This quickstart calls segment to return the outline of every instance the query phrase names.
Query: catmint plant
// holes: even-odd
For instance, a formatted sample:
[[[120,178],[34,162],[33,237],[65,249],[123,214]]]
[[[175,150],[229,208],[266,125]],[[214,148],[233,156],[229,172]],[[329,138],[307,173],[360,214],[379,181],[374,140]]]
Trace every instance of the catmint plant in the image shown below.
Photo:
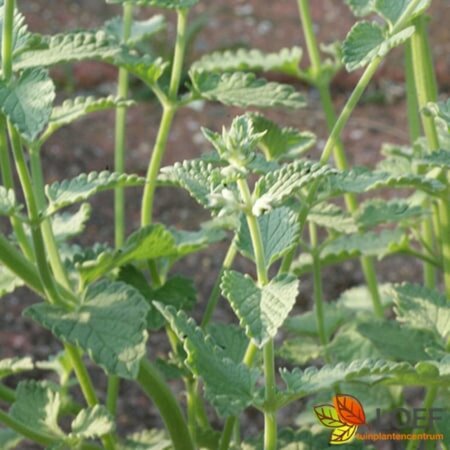
[[[404,390],[411,386],[424,388],[423,409],[429,427],[414,421],[405,425],[408,434],[437,433],[443,449],[450,448],[449,414],[444,409],[438,419],[432,409],[447,407],[450,382],[450,183],[450,101],[439,99],[428,38],[426,13],[431,0],[345,0],[358,19],[343,42],[326,49],[332,56],[324,59],[315,35],[308,0],[297,0],[310,66],[302,67],[302,49],[296,46],[268,54],[259,49],[238,49],[204,55],[187,67],[190,10],[198,0],[108,0],[123,7],[122,17],[113,18],[98,29],[46,36],[30,32],[15,0],[0,1],[1,53],[0,106],[0,213],[9,223],[9,231],[0,235],[0,291],[8,308],[8,294],[23,286],[35,293],[23,315],[51,332],[63,350],[44,362],[21,356],[0,360],[0,448],[21,448],[26,440],[48,449],[265,449],[325,449],[339,443],[344,448],[375,448],[357,437],[363,427],[378,427],[380,413],[409,409]],[[349,167],[341,135],[353,111],[386,55],[395,47],[404,47],[411,146],[383,145],[378,167]],[[81,173],[74,178],[47,184],[41,157],[50,136],[84,116],[106,109],[116,110],[114,171]],[[216,102],[246,110],[219,129],[201,129],[211,152],[161,168],[176,112],[196,101]],[[161,107],[161,120],[145,174],[127,174],[126,112],[135,105],[129,90],[132,76],[142,80]],[[104,98],[76,97],[55,106],[55,87],[47,68],[86,60],[104,61],[118,68],[117,95]],[[329,134],[317,162],[308,153],[316,144],[314,133],[272,122],[259,110],[281,107],[293,114],[308,103],[306,97],[291,86],[259,77],[272,71],[311,86],[319,92]],[[155,193],[160,186],[185,190],[211,217],[196,230],[184,230],[159,222],[154,213]],[[219,242],[229,246],[218,274],[204,274],[216,280],[205,305],[198,304],[194,280],[174,274],[174,264]],[[137,384],[162,419],[163,427],[135,423],[138,433],[124,434],[117,423],[121,379]],[[84,247],[71,240],[82,233],[91,215],[89,200],[97,193],[114,190],[114,243]],[[379,282],[375,261],[399,253],[423,262],[423,284]],[[358,257],[366,284],[343,291],[337,300],[324,297],[324,268]],[[339,115],[334,109],[330,83],[342,67],[349,71],[363,68],[362,75]],[[176,15],[177,31],[170,59],[144,53],[149,39],[163,29],[166,15]],[[128,187],[141,188],[140,227],[127,235],[124,193]],[[311,310],[294,312],[298,296],[303,294],[303,276],[313,276],[313,304]],[[165,333],[170,349],[161,359],[159,349],[147,349],[150,333]],[[236,317],[235,324],[212,320],[220,301],[227,301]],[[249,436],[245,428],[249,408],[261,415],[261,433]],[[288,406],[300,414],[286,429],[280,425],[280,411]],[[134,19],[137,8],[151,12],[154,6],[165,12],[140,21]],[[89,368],[98,366],[108,383],[104,393]],[[32,370],[54,371],[53,381],[34,380]],[[376,194],[385,188],[404,191],[387,202]],[[406,450],[418,449],[420,440],[410,439]],[[16,385],[8,377],[21,374]],[[233,265],[238,256],[247,263]]]

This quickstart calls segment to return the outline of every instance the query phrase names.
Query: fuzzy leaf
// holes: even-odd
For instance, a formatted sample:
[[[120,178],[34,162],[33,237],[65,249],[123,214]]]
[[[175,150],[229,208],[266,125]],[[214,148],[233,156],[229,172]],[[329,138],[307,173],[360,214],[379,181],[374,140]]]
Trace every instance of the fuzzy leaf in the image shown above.
[[[226,235],[222,230],[211,228],[212,229],[205,228],[195,231],[190,231],[174,229],[172,228],[170,231],[174,237],[177,249],[176,252],[176,259],[180,259],[189,254],[198,252],[206,248],[210,245],[218,242],[224,239]]]
[[[16,198],[15,193],[13,189],[7,189],[3,186],[0,186],[0,215],[5,216],[13,216],[19,213],[22,208],[22,205],[18,204]]]
[[[127,46],[134,46],[140,42],[147,39],[157,33],[163,30],[166,26],[165,18],[161,15],[156,15],[146,20],[141,21],[133,20],[129,37],[126,42]],[[124,26],[122,17],[115,17],[105,23],[104,28],[107,33],[115,36],[118,41],[123,43],[123,32]]]
[[[134,54],[120,54],[114,59],[115,64],[126,69],[129,72],[147,84],[151,87],[159,80],[168,66],[168,63],[161,58],[156,58],[146,55],[142,57]]]
[[[168,450],[172,447],[172,442],[167,436],[165,432],[161,430],[154,429],[152,430],[146,430],[142,432],[134,433],[126,437],[125,442],[119,448],[119,450]]]
[[[17,58],[14,64],[14,69],[19,70],[37,67],[47,67],[63,63],[73,62],[87,60],[91,60],[112,61],[122,50],[120,46],[113,36],[109,36],[103,31],[80,31],[66,34],[60,34],[50,37],[43,48],[24,52]]]
[[[442,150],[435,151],[425,156],[419,160],[420,163],[426,165],[433,167],[440,167],[444,169],[450,170],[450,150],[446,150],[440,149]]]
[[[259,179],[255,187],[255,192],[259,197],[253,208],[254,214],[258,216],[263,212],[276,206],[280,205],[298,191],[314,182],[316,180],[326,178],[335,172],[328,166],[307,161],[295,161],[295,162],[285,165],[280,169],[267,174]]]
[[[12,47],[13,57],[19,54],[26,49],[33,40],[33,35],[28,31],[28,27],[25,21],[25,17],[15,8],[13,21],[12,40]],[[4,11],[3,0],[0,3],[0,44],[2,41],[3,37]]]
[[[159,180],[165,185],[177,186],[186,189],[195,200],[205,207],[210,205],[209,195],[223,184],[224,178],[221,174],[220,170],[208,163],[201,160],[193,160],[180,163],[179,162],[172,166],[162,168]]]
[[[254,127],[257,132],[266,132],[260,141],[258,145],[262,149],[267,160],[274,160],[293,159],[298,157],[310,149],[316,142],[316,136],[309,132],[302,132],[294,128],[288,127],[283,128],[258,113],[250,114]]]
[[[423,286],[406,283],[393,288],[394,301],[396,306],[395,310],[399,321],[409,324],[412,327],[431,331],[445,340],[450,336],[450,306],[446,297],[435,290],[429,289]]]
[[[365,16],[372,12],[374,0],[345,0],[345,2],[350,8],[355,15],[355,16],[360,17]]]
[[[17,288],[22,286],[25,284],[22,279],[10,271],[9,269],[2,265],[0,265],[0,297],[1,297],[12,292]]]
[[[343,235],[325,245],[321,252],[321,258],[340,257],[345,255],[354,256],[374,256],[381,259],[388,254],[401,250],[407,243],[407,239],[401,230],[382,230],[379,234],[372,232],[357,234]]]
[[[83,232],[86,223],[89,219],[91,214],[91,207],[88,203],[83,203],[78,211],[74,213],[69,213],[65,212],[60,214],[53,215],[51,219],[54,236],[57,241],[61,242],[78,235]]]
[[[223,72],[250,71],[253,72],[277,72],[293,76],[298,76],[300,72],[299,66],[302,56],[302,49],[297,46],[292,48],[284,48],[278,52],[272,53],[266,53],[256,49],[246,49],[230,50],[223,52],[215,52],[204,56],[190,67],[194,71]]]
[[[320,358],[324,352],[323,346],[320,343],[317,338],[303,337],[285,339],[276,355],[293,364],[301,366],[305,365],[311,361]]]
[[[394,1],[390,0],[375,0],[374,4],[374,8],[376,12],[386,20],[391,28],[395,25],[411,2],[410,0],[398,0]],[[427,9],[431,2],[431,0],[421,0],[416,8],[415,8],[413,16],[415,16]]]
[[[157,304],[159,310],[166,318],[172,328],[184,345],[187,356],[186,363],[191,371],[196,375],[202,378],[205,386],[205,394],[221,416],[237,415],[254,401],[256,393],[255,385],[259,374],[255,369],[251,369],[242,363],[237,364],[226,356],[224,350],[214,344],[212,339],[208,336],[190,319],[181,311],[177,313],[174,308]]]
[[[428,103],[426,107],[423,112],[423,113],[431,116],[435,119],[436,123],[439,127],[439,128],[448,133],[450,129],[450,99],[435,103]]]
[[[231,324],[215,323],[209,325],[207,329],[208,333],[213,339],[216,345],[222,349],[226,357],[238,364],[242,362],[248,347],[248,340],[245,334],[241,328]]]
[[[8,429],[0,429],[0,448],[3,450],[11,450],[19,448],[18,445],[23,441],[23,437],[17,434],[13,431]]]
[[[8,83],[0,79],[0,108],[23,138],[32,142],[45,127],[49,121],[52,109],[52,105],[55,95],[54,86],[52,81],[45,70],[41,69],[32,69],[23,71],[19,77]]]
[[[82,174],[72,179],[54,183],[45,187],[46,195],[49,201],[49,205],[47,210],[47,214],[51,214],[64,207],[87,200],[96,193],[119,187],[123,187],[142,186],[146,180],[136,175],[121,174],[113,172],[103,171],[101,172],[92,172],[88,174]]]
[[[78,97],[64,101],[63,105],[57,106],[53,109],[47,129],[41,138],[41,142],[47,139],[60,128],[70,124],[87,115],[88,114],[109,109],[113,109],[119,106],[129,106],[133,103],[116,97],[111,96],[104,98],[97,98],[89,96],[91,97]]]
[[[16,390],[16,400],[12,405],[10,411],[11,416],[36,431],[41,432],[55,436],[62,437],[63,433],[59,427],[57,421],[60,404],[60,394],[57,392],[45,382],[27,381],[20,382]]]
[[[262,108],[279,106],[280,107],[297,108],[304,107],[306,103],[303,95],[295,91],[292,86],[267,81],[263,79],[257,79],[254,74],[240,72],[219,74],[211,72],[200,71],[190,73],[192,83],[194,92],[198,97],[213,101],[217,101],[226,105],[244,107],[253,106]]]
[[[380,224],[387,223],[394,223],[401,222],[408,219],[416,219],[421,217],[425,214],[425,210],[421,207],[413,204],[405,200],[396,199],[388,201],[377,199],[370,200],[362,204],[356,216],[356,220],[359,226],[366,228],[374,227]]]
[[[145,354],[147,337],[146,326],[146,317],[148,310],[148,306],[145,300],[137,290],[123,283],[103,281],[88,287],[79,306],[73,312],[68,312],[62,307],[42,303],[29,307],[25,312],[25,316],[34,319],[46,328],[51,330],[59,339],[79,346],[88,353],[97,364],[104,368],[107,373],[117,375],[131,380],[137,376],[140,361]]]
[[[109,3],[114,4],[119,4],[130,3],[134,5],[141,6],[150,6],[163,8],[174,9],[180,9],[189,8],[193,6],[198,3],[198,0],[105,0]]]
[[[81,410],[73,421],[71,427],[72,430],[71,435],[84,439],[90,439],[100,437],[113,431],[115,427],[113,419],[107,409],[103,406],[95,405],[96,406]]]
[[[234,271],[229,270],[224,272],[221,283],[222,295],[227,298],[245,330],[248,337],[254,340],[255,344],[261,349],[270,338],[275,336],[294,305],[298,294],[299,284],[298,280],[291,275],[280,275],[276,277],[268,284],[262,287],[257,286],[251,278]]]
[[[31,358],[29,357],[19,358],[11,358],[0,360],[0,380],[9,376],[23,372],[33,370],[34,366]]]
[[[396,187],[394,188],[415,188],[433,194],[439,193],[444,189],[444,185],[437,180],[419,175],[409,174],[396,174],[378,170],[372,171],[363,167],[359,167],[346,171],[336,173],[326,178],[322,185],[322,191],[320,194],[320,199],[325,199],[341,195],[347,193],[361,194],[375,189]]]
[[[322,203],[313,207],[308,214],[307,219],[311,222],[323,227],[342,233],[352,233],[357,231],[357,227],[354,218],[335,205],[328,203]]]
[[[300,227],[297,216],[290,208],[284,207],[280,207],[261,215],[257,218],[260,229],[264,247],[265,262],[267,267],[271,266],[275,261],[282,257],[290,250],[297,245],[297,242],[300,235]],[[237,248],[248,258],[254,260],[254,254],[252,240],[245,215],[241,215],[240,226],[236,242]]]

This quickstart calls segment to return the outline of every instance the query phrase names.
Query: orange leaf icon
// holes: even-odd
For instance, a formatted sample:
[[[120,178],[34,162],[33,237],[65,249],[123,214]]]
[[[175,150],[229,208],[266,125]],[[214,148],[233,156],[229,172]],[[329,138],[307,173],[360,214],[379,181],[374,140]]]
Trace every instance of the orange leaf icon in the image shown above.
[[[326,404],[324,405],[314,406],[314,411],[318,419],[322,425],[328,428],[337,428],[341,427],[345,425],[340,419],[338,414],[335,408],[331,405]]]
[[[341,421],[347,425],[361,425],[365,424],[366,419],[363,407],[359,401],[359,400],[352,396],[348,395],[344,395],[338,394],[333,398],[333,402],[336,410]]]
[[[337,445],[344,444],[352,440],[355,434],[357,429],[357,425],[345,425],[341,427],[333,430],[330,440],[330,444]]]

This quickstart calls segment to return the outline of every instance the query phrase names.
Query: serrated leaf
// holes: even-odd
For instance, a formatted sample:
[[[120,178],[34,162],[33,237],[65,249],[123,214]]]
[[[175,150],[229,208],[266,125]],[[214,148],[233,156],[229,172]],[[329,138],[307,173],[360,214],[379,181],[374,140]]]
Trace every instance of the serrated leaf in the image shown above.
[[[406,326],[402,326],[394,321],[377,321],[373,322],[365,322],[358,324],[357,328],[358,332],[370,340],[375,347],[384,358],[407,361],[413,363],[428,359],[429,355],[426,351],[427,348],[439,346],[440,344],[432,333],[426,330],[419,330]]]
[[[360,21],[355,24],[347,35],[342,47],[342,59],[348,71],[352,71],[364,66],[370,62],[376,57],[383,57],[393,48],[401,44],[411,37],[415,30],[414,26],[408,27],[391,36],[380,26],[374,22]]]
[[[412,327],[431,331],[445,340],[450,336],[450,308],[447,297],[434,290],[418,285],[406,283],[394,287],[392,291],[394,296],[395,308],[398,320],[408,324]]]
[[[359,17],[365,16],[372,12],[374,0],[345,0],[345,2],[356,16]]]
[[[267,285],[260,287],[248,276],[244,276],[238,272],[228,270],[223,273],[221,284],[222,295],[227,298],[245,330],[248,337],[252,339],[260,349],[267,341],[275,336],[294,305],[298,294],[299,284],[298,280],[291,275],[280,275],[276,277]]]
[[[156,15],[148,19],[140,21],[134,20],[131,26],[130,35],[127,39],[126,44],[128,46],[134,46],[140,42],[147,39],[157,33],[163,30],[166,26],[166,22],[164,16],[160,15]],[[123,22],[123,18],[119,16],[108,21],[104,24],[104,28],[107,33],[115,36],[118,41],[122,43],[124,42],[123,35],[123,31],[124,27]]]
[[[288,127],[281,127],[258,113],[252,113],[250,116],[252,120],[254,127],[257,132],[266,132],[258,144],[263,151],[265,156],[268,161],[274,160],[293,159],[298,157],[310,149],[316,142],[316,137],[313,133],[307,132],[302,132],[294,128]]]
[[[133,175],[122,174],[114,172],[103,171],[101,172],[92,172],[88,174],[80,174],[75,178],[54,183],[45,187],[45,192],[50,204],[47,209],[47,214],[51,214],[63,207],[87,200],[96,193],[119,187],[126,187],[141,186],[146,182],[143,178]]]
[[[45,127],[49,121],[52,109],[52,105],[55,95],[54,85],[47,72],[42,69],[30,69],[22,72],[19,77],[9,82],[0,79],[0,107],[3,112],[23,138],[32,142]]]
[[[150,6],[163,8],[174,9],[180,9],[189,8],[193,6],[198,3],[198,0],[106,0],[107,3],[116,4],[130,3],[134,5],[141,6]]]
[[[72,422],[71,427],[71,435],[83,439],[90,439],[100,437],[113,431],[115,427],[113,419],[106,407],[98,405],[81,410]]]
[[[248,347],[248,340],[242,329],[232,324],[215,323],[209,325],[207,329],[208,334],[212,337],[216,345],[222,349],[226,357],[237,363],[241,363],[243,360]]]
[[[450,98],[440,102],[434,103],[428,103],[423,111],[424,114],[431,115],[434,119],[440,130],[444,131],[448,134],[450,127]]]
[[[440,167],[449,170],[450,168],[450,150],[446,150],[440,149],[422,157],[419,161],[422,164],[427,165],[433,167]]]
[[[18,203],[17,202],[14,190],[12,189],[6,189],[4,186],[0,186],[0,215],[5,216],[13,216],[19,213],[23,206]]]
[[[59,427],[57,421],[60,404],[60,394],[44,382],[28,381],[19,382],[16,392],[16,399],[10,409],[10,416],[36,431],[60,437],[65,436]]]
[[[289,207],[280,207],[266,213],[257,217],[258,224],[260,229],[264,250],[265,262],[267,267],[271,266],[275,261],[282,257],[290,250],[297,245],[300,234],[300,226],[297,215]],[[250,233],[245,215],[241,215],[240,225],[236,243],[238,250],[248,258],[254,260],[254,253],[252,241]]]
[[[20,373],[24,371],[28,371],[33,370],[34,366],[31,357],[17,358],[11,358],[0,360],[0,380],[9,376]]]
[[[139,368],[139,364],[146,351],[145,345],[147,340],[146,319],[148,308],[147,302],[136,289],[119,282],[102,281],[88,287],[79,306],[73,312],[68,312],[62,307],[42,303],[29,307],[25,312],[25,316],[37,321],[46,328],[51,330],[56,336],[62,340],[79,346],[88,353],[97,364],[104,368],[107,373],[116,375],[129,379],[136,378]]]
[[[298,337],[285,340],[276,355],[293,364],[302,366],[322,356],[323,352],[323,347],[317,338],[305,337]]]
[[[148,55],[143,56],[126,53],[121,53],[114,59],[114,63],[119,66],[122,67],[151,87],[154,86],[161,77],[169,64],[161,58],[155,58]]]
[[[202,378],[205,386],[205,395],[221,416],[237,415],[254,401],[256,393],[256,382],[259,375],[258,371],[250,368],[241,363],[237,364],[226,356],[225,352],[221,348],[214,344],[212,339],[208,336],[191,320],[181,311],[177,313],[173,308],[157,304],[159,309],[169,322],[172,328],[183,343],[188,356],[186,362],[190,370],[196,375]]]
[[[422,207],[412,204],[406,200],[396,199],[388,201],[377,199],[373,199],[362,204],[355,218],[359,226],[366,228],[374,227],[380,224],[387,223],[395,223],[404,221],[410,219],[417,219],[421,217],[425,214],[425,210]]]
[[[255,187],[255,192],[258,198],[254,205],[253,210],[254,214],[258,216],[264,211],[280,205],[294,194],[315,181],[330,176],[334,171],[328,166],[317,163],[306,161],[296,161],[286,165],[278,170],[267,174],[259,179]]]
[[[333,405],[320,405],[315,407],[314,406],[314,411],[319,422],[324,426],[328,428],[338,428],[343,426],[344,424],[340,419],[338,415],[337,411]]]
[[[159,178],[160,182],[165,185],[181,187],[187,190],[194,199],[202,205],[206,207],[210,206],[210,194],[220,187],[225,180],[220,171],[211,164],[201,160],[192,160],[179,163],[179,162],[172,166],[162,168]]]
[[[119,106],[130,106],[132,102],[117,97],[111,96],[103,98],[96,98],[91,96],[89,97],[78,97],[64,101],[62,105],[57,106],[53,109],[47,129],[41,138],[41,142],[46,140],[55,132],[62,127],[68,125],[85,116],[88,114],[118,107]]]
[[[25,18],[16,8],[14,12],[12,34],[12,50],[13,56],[20,54],[23,50],[27,48],[29,44],[33,41],[33,37],[31,33],[29,33],[27,24],[25,22]],[[0,43],[2,42],[3,36],[4,16],[5,12],[4,11],[3,0],[0,4]]]
[[[89,219],[91,214],[91,206],[84,202],[76,213],[69,213],[65,212],[60,214],[54,214],[51,218],[52,227],[55,239],[58,241],[64,241],[78,235],[84,231],[85,225]]]
[[[226,235],[222,230],[213,228],[209,229],[205,228],[195,231],[180,230],[171,228],[170,231],[174,238],[177,249],[176,252],[176,259],[180,259],[189,254],[201,251],[210,245],[218,242],[224,239]]]
[[[302,58],[302,49],[297,46],[292,48],[284,48],[278,52],[268,53],[263,52],[257,49],[248,49],[228,50],[224,52],[215,52],[211,54],[204,55],[201,59],[193,63],[191,67],[191,71],[226,72],[248,71],[257,72],[277,72],[293,76],[298,76],[300,72],[299,66]]]
[[[66,34],[60,34],[50,37],[45,44],[43,48],[23,52],[14,62],[14,70],[20,70],[37,67],[47,67],[63,63],[73,62],[87,60],[92,60],[111,61],[123,51],[116,39],[103,31],[80,31]]]
[[[321,187],[322,191],[319,195],[319,199],[323,200],[347,193],[361,194],[376,189],[395,187],[396,188],[415,188],[433,194],[441,192],[444,188],[443,184],[437,180],[420,175],[410,174],[400,174],[377,170],[372,171],[363,167],[359,167],[346,171],[342,171],[334,174],[326,178]]]
[[[332,432],[330,440],[330,444],[334,444],[337,445],[349,442],[351,442],[353,439],[358,427],[355,425],[342,425],[344,426],[334,429]]]
[[[308,214],[307,220],[319,226],[336,231],[340,233],[352,233],[357,231],[357,227],[353,217],[334,204],[328,203],[322,203],[313,207]]]
[[[148,260],[175,255],[177,251],[175,241],[173,235],[162,225],[158,224],[154,224],[139,229],[128,237],[121,248],[114,250],[108,250],[97,255],[95,259],[77,263],[76,267],[85,282],[91,282],[101,277],[116,268],[124,265],[132,261]]]
[[[292,86],[267,81],[263,79],[257,79],[254,74],[240,72],[219,74],[214,72],[198,71],[190,73],[194,94],[201,98],[222,103],[228,105],[243,107],[253,106],[262,108],[279,106],[280,107],[297,108],[304,107],[306,103],[303,95],[295,91]]]
[[[373,256],[380,259],[388,254],[399,251],[407,246],[407,239],[402,230],[384,230],[379,233],[373,232],[369,232],[358,234],[343,235],[325,244],[321,251],[321,257],[325,258],[338,257],[346,255],[350,256]]]
[[[172,445],[172,441],[168,438],[163,430],[146,430],[141,432],[135,433],[126,437],[125,442],[119,446],[119,450],[169,450]]]
[[[9,270],[9,269],[2,265],[0,265],[0,297],[1,297],[12,292],[17,288],[22,286],[25,284],[23,280]]]
[[[387,21],[391,29],[395,25],[411,2],[408,0],[398,0],[394,1],[390,0],[374,0],[374,10]],[[427,9],[431,2],[431,0],[421,0],[415,9],[411,17],[413,17]]]

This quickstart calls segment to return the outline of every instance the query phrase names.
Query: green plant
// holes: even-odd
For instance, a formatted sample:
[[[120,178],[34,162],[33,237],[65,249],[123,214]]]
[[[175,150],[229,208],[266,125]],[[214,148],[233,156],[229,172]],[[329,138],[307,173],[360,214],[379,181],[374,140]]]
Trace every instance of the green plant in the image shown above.
[[[378,15],[378,22],[358,21],[340,46],[334,46],[332,60],[323,60],[314,34],[308,0],[297,1],[311,63],[307,69],[300,69],[302,51],[297,47],[270,54],[246,49],[208,54],[190,66],[187,92],[181,89],[187,43],[189,10],[198,0],[109,0],[123,6],[123,17],[108,22],[101,30],[76,32],[49,37],[30,33],[13,0],[1,2],[2,77],[0,81],[0,166],[3,184],[0,190],[0,213],[9,219],[12,233],[0,235],[0,291],[3,296],[25,285],[43,299],[27,308],[24,315],[52,332],[65,348],[47,362],[34,363],[29,357],[0,360],[0,379],[37,368],[55,371],[59,382],[24,380],[14,390],[0,382],[0,399],[11,407],[0,409],[0,442],[3,449],[15,448],[25,438],[50,449],[110,449],[173,448],[179,450],[245,448],[328,448],[328,433],[314,429],[314,405],[337,390],[363,399],[366,421],[374,420],[376,407],[391,410],[403,404],[402,388],[422,385],[426,390],[424,409],[446,404],[450,382],[450,212],[449,157],[450,101],[438,102],[426,27],[427,0],[346,0],[357,16]],[[277,72],[315,86],[319,93],[330,134],[318,162],[303,157],[316,143],[311,132],[279,126],[256,111],[237,116],[223,131],[201,130],[214,151],[195,159],[160,168],[176,111],[200,99],[245,108],[302,108],[307,99],[290,86],[256,78],[258,72]],[[348,167],[340,134],[384,57],[393,47],[405,45],[411,148],[386,145],[378,168]],[[116,108],[115,172],[89,173],[45,186],[41,157],[45,142],[58,130],[91,112]],[[142,80],[163,107],[160,126],[145,177],[126,174],[126,115],[133,102],[128,99],[130,74]],[[104,61],[119,67],[118,97],[73,99],[54,107],[55,87],[45,67],[88,59]],[[171,274],[175,262],[226,239],[230,245],[198,327],[187,314],[195,306],[197,295],[192,280]],[[165,430],[148,430],[132,436],[118,436],[115,428],[120,379],[134,380],[151,400],[164,422]],[[154,193],[159,185],[185,189],[212,217],[197,231],[184,231],[153,222]],[[115,244],[86,248],[71,244],[69,239],[81,233],[90,215],[89,198],[105,190],[115,190]],[[142,53],[142,42],[164,27],[162,15],[140,22],[133,20],[134,7],[163,7],[177,14],[177,33],[171,62]],[[374,261],[398,252],[420,259],[424,265],[424,286],[408,284],[378,284]],[[336,302],[325,302],[323,291],[323,267],[359,257],[367,285],[345,291]],[[343,63],[348,70],[366,68],[339,116],[334,112],[329,85]],[[142,187],[141,227],[127,237],[125,223],[124,188]],[[291,314],[301,287],[299,278],[311,272],[314,280],[314,309],[299,315]],[[278,428],[278,410],[302,399],[307,404],[296,431]],[[171,350],[164,362],[149,358],[146,346],[149,332],[165,329]],[[240,415],[250,407],[265,417],[262,436],[240,436]],[[105,402],[100,401],[84,357],[103,369],[109,379]],[[228,300],[241,326],[211,322],[221,295]],[[409,197],[359,202],[359,195],[385,188],[408,189]],[[173,377],[182,380],[187,400],[185,408],[169,382]],[[434,422],[435,431],[444,434],[443,448],[450,448],[448,421]],[[249,274],[231,268],[238,253],[248,260]],[[74,384],[82,390],[83,404],[74,401]],[[18,199],[14,170],[27,208]],[[277,377],[276,356],[287,365]],[[78,211],[61,213],[61,209],[82,203]],[[334,201],[343,196],[347,211]],[[282,329],[285,337],[280,346],[276,337]],[[410,440],[408,450],[418,448],[418,441]],[[223,427],[210,418],[217,412]],[[385,318],[393,306],[395,320]],[[363,448],[359,441],[343,447]],[[439,292],[438,277],[442,277],[444,292]],[[333,154],[336,168],[329,163]]]

